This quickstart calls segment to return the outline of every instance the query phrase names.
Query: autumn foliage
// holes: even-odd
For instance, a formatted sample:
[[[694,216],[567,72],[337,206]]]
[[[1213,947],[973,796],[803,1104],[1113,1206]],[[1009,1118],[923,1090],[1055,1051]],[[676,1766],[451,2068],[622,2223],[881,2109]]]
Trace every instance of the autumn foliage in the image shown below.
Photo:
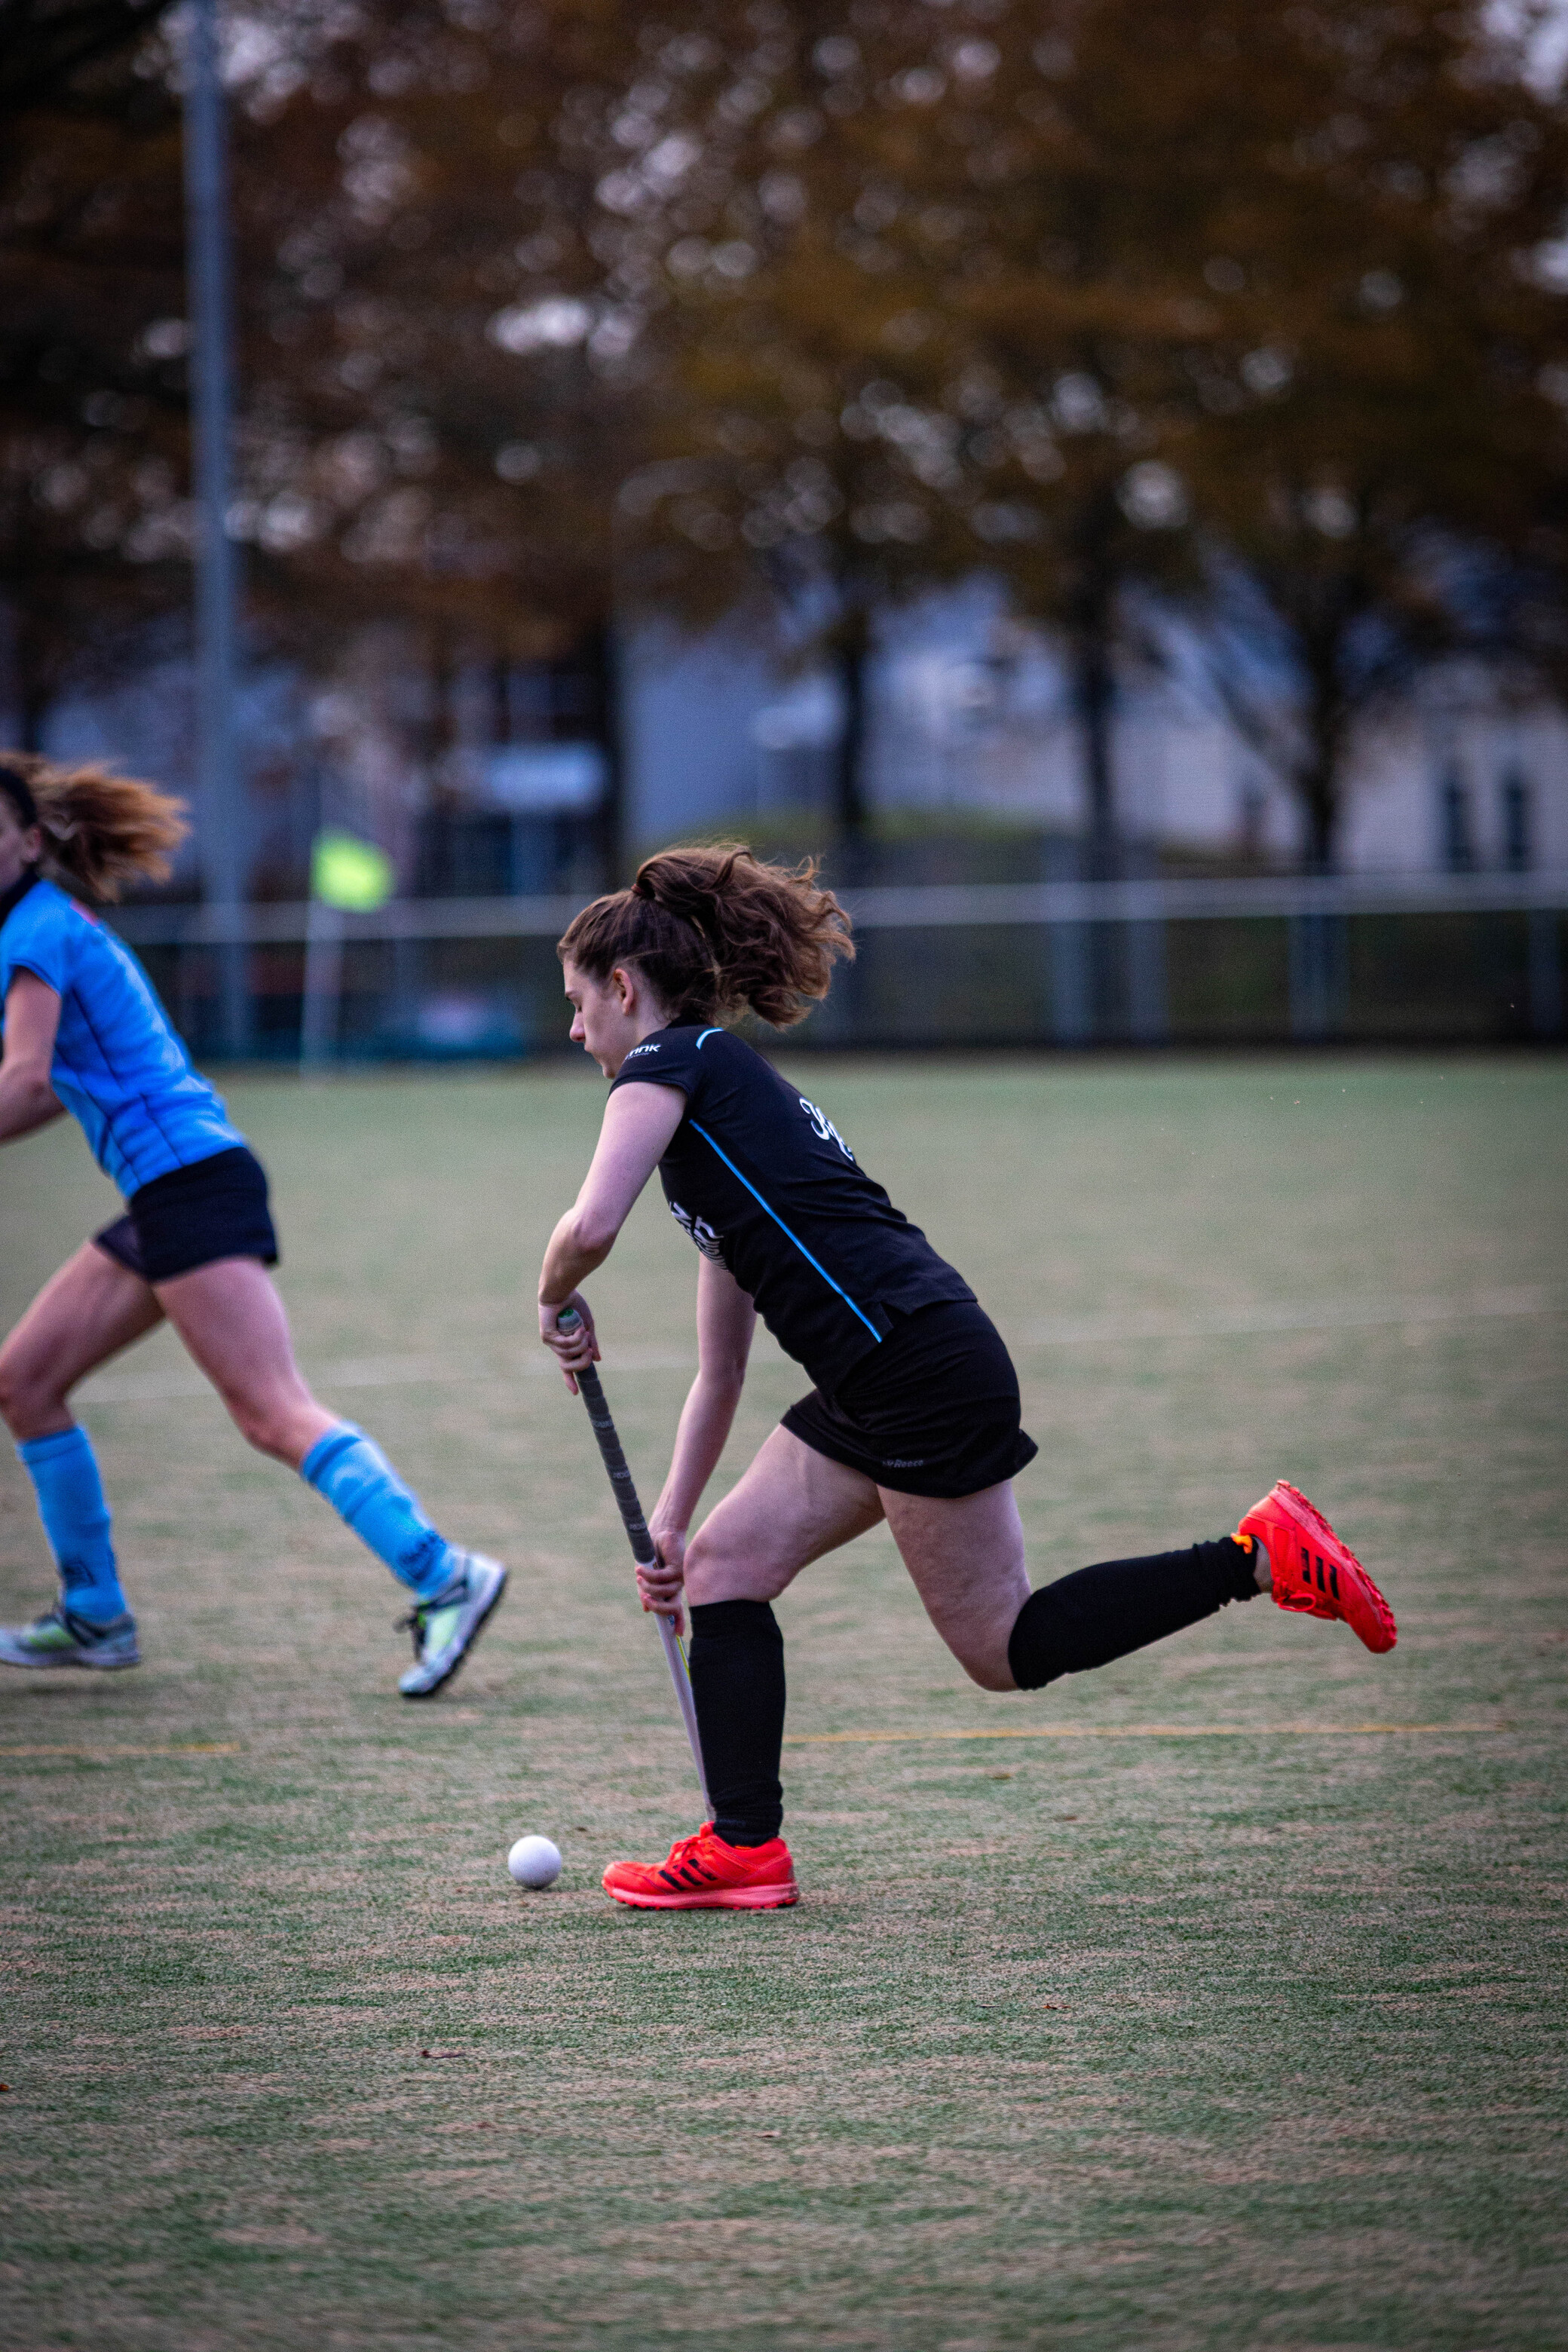
[[[371,618],[398,617],[433,651],[477,645],[516,658],[558,649],[626,608],[703,619],[757,602],[784,606],[842,667],[850,714],[840,808],[856,824],[858,686],[880,610],[983,567],[1063,645],[1083,730],[1088,827],[1107,858],[1115,849],[1110,719],[1119,666],[1177,613],[1199,620],[1215,694],[1300,796],[1310,855],[1330,856],[1347,743],[1366,712],[1455,646],[1554,675],[1563,577],[1565,109],[1539,69],[1533,16],[1443,0],[767,0],[631,11],[582,0],[366,0],[350,16],[284,7],[237,26],[231,66],[242,327],[239,531],[258,635],[320,661]],[[78,666],[181,605],[187,542],[174,19],[80,83],[21,106],[1,169],[0,555],[26,698],[38,709]]]

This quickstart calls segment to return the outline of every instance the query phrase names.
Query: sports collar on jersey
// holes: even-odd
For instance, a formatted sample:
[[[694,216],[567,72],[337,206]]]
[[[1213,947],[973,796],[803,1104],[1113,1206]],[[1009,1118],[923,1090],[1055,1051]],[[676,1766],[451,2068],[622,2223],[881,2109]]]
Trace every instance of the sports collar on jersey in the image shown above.
[[[5,893],[0,895],[0,926],[4,923],[20,902],[43,878],[37,867],[29,868]]]

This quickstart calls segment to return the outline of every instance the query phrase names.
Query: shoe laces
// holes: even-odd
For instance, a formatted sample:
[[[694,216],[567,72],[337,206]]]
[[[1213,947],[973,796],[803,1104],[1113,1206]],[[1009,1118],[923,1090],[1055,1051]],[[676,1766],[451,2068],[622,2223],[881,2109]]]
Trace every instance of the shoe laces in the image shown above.
[[[416,1600],[406,1614],[394,1622],[396,1630],[412,1630],[416,1648],[423,1638],[429,1617],[437,1610],[458,1604],[467,1595],[466,1573],[460,1583],[455,1581],[437,1594]]]
[[[102,1637],[106,1628],[97,1622],[80,1617],[71,1612],[61,1597],[51,1607],[34,1621],[30,1630],[38,1633],[50,1625],[58,1625],[67,1632],[75,1642],[85,1646]]]

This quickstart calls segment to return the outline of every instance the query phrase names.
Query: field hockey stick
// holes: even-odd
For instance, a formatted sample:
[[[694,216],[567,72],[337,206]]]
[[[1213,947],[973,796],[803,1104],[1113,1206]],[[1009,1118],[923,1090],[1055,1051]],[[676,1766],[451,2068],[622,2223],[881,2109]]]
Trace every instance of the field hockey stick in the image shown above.
[[[656,1564],[658,1557],[596,1368],[589,1364],[574,1372],[636,1561],[641,1568]],[[700,1735],[685,1648],[668,1616],[659,1612],[655,1614],[672,1685],[687,1734],[703,1800],[705,1820],[713,1818],[704,1772]],[[557,1329],[568,1335],[581,1325],[576,1309],[569,1309],[557,1319]]]

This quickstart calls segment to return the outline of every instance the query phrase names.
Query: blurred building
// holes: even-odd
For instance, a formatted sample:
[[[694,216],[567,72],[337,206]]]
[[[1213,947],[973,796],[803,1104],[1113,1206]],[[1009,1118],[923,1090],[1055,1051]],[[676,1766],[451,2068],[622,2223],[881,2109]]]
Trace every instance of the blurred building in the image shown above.
[[[500,666],[460,661],[436,677],[396,628],[367,628],[325,681],[279,666],[248,677],[242,702],[252,893],[271,899],[302,896],[310,840],[323,823],[348,827],[388,849],[406,896],[565,895],[600,886],[612,824],[629,853],[693,832],[736,831],[805,847],[828,839],[843,709],[833,677],[735,627],[694,638],[647,625],[626,635],[614,668],[590,654],[563,662]],[[984,583],[887,617],[868,676],[866,796],[876,833],[892,840],[1027,835],[1058,845],[1067,871],[1083,826],[1082,751],[1062,664],[1044,634],[1011,620]],[[1361,734],[1347,772],[1339,863],[1357,873],[1568,869],[1568,716],[1550,702],[1511,701],[1485,672],[1458,667],[1436,674]],[[1119,826],[1141,860],[1182,871],[1288,869],[1300,860],[1301,818],[1284,784],[1227,720],[1205,684],[1202,645],[1188,639],[1123,679],[1112,729]],[[118,689],[64,701],[51,715],[47,748],[62,756],[110,756],[179,790],[191,790],[192,684],[187,664],[163,659]],[[195,891],[195,864],[188,856],[175,892]]]
[[[979,587],[889,618],[870,676],[867,796],[874,815],[897,831],[960,826],[1012,829],[1072,839],[1083,830],[1082,752],[1063,666],[1044,634],[1013,623]],[[729,824],[794,833],[820,831],[828,817],[843,712],[837,682],[824,670],[784,666],[752,638],[725,631],[695,642],[650,628],[632,640],[624,666],[628,832],[637,845]],[[1436,675],[1363,733],[1348,768],[1339,863],[1352,872],[1568,869],[1568,715],[1552,702],[1510,700],[1486,674],[1458,667]],[[1296,864],[1302,824],[1289,792],[1204,690],[1202,647],[1190,642],[1165,666],[1125,679],[1113,728],[1118,811],[1123,836],[1173,865],[1215,869]]]
[[[437,676],[400,628],[373,625],[363,631],[324,678],[279,662],[248,672],[241,690],[238,719],[248,835],[245,860],[252,898],[293,900],[305,896],[312,839],[327,824],[376,842],[391,856],[402,895],[443,897],[569,893],[595,887],[604,860],[604,817],[613,772],[603,664],[583,659],[515,666],[458,661]],[[112,689],[66,698],[50,714],[44,747],[57,758],[104,758],[191,798],[198,832],[202,819],[194,765],[195,687],[189,661],[166,658]],[[170,889],[178,898],[197,893],[195,841],[187,844]]]

